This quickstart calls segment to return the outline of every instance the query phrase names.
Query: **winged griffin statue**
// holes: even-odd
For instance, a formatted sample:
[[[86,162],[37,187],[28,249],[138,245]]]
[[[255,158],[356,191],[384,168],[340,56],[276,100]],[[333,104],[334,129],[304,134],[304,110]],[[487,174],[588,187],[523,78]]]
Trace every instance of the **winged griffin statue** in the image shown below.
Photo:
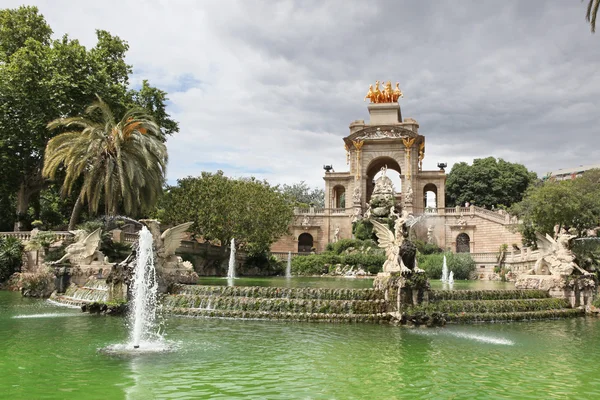
[[[141,220],[148,228],[152,234],[157,258],[157,265],[163,268],[174,268],[183,267],[186,269],[192,269],[191,263],[187,262],[182,262],[180,257],[176,256],[175,252],[181,244],[184,234],[194,222],[184,223],[168,229],[161,234],[160,229],[160,223],[156,220],[144,219],[146,220]]]
[[[52,265],[62,263],[68,260],[72,265],[89,265],[93,262],[97,262],[104,263],[104,255],[98,250],[101,239],[101,227],[89,234],[84,230],[80,230],[72,231],[77,241],[66,247],[66,254],[61,258],[51,263]]]
[[[591,274],[583,269],[574,262],[575,257],[569,247],[569,241],[576,236],[571,235],[563,231],[558,233],[556,240],[546,233],[546,236],[536,233],[537,242],[540,255],[532,271],[536,275],[571,275],[575,269],[585,275]]]
[[[413,219],[405,210],[395,221],[394,233],[385,225],[373,219],[371,221],[378,239],[378,245],[385,250],[386,258],[383,267],[384,272],[390,272],[399,271],[403,274],[425,272],[418,267],[416,256],[416,248],[413,243],[405,239],[408,235],[408,229]]]

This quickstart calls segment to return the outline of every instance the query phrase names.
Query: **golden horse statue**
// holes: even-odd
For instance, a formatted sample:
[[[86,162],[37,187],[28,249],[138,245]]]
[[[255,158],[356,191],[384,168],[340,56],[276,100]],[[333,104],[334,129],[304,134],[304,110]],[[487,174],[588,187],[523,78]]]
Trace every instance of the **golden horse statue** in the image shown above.
[[[399,87],[399,83],[396,83],[395,89],[392,88],[391,80],[386,83],[382,80],[383,89],[379,88],[380,81],[376,81],[374,89],[372,84],[369,87],[369,89],[364,99],[365,102],[369,98],[371,103],[390,103],[397,102],[400,97],[403,97],[403,93],[401,91]]]

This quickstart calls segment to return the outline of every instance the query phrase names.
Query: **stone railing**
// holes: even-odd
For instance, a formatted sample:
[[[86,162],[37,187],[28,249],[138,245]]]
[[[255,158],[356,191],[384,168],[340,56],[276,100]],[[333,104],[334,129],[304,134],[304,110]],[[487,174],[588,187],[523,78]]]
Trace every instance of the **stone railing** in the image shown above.
[[[477,263],[491,263],[491,262],[495,263],[497,262],[498,254],[496,253],[491,253],[487,252],[485,253],[481,252],[483,253],[472,253],[470,254],[473,260]]]
[[[122,237],[124,242],[129,243],[133,243],[137,241],[139,237],[138,233],[131,233],[123,232],[123,236]]]
[[[14,237],[24,242],[31,240],[31,231],[21,231],[19,232],[0,232],[0,237]],[[72,232],[66,231],[53,231],[58,241],[64,240],[73,236]]]
[[[333,214],[346,214],[346,209],[344,208],[332,208],[331,210],[330,208],[330,213]]]
[[[500,222],[505,222],[508,214],[486,209],[481,207],[473,206],[473,208],[476,214],[479,213],[495,219],[499,221]]]
[[[320,207],[318,208],[314,207],[306,208],[295,207],[293,212],[297,215],[310,214],[323,214],[325,213],[325,209]]]
[[[269,254],[283,261],[287,261],[288,257],[288,253],[286,252],[272,252]],[[291,259],[295,258],[299,256],[304,256],[312,254],[310,253],[297,253],[292,252],[291,255]]]

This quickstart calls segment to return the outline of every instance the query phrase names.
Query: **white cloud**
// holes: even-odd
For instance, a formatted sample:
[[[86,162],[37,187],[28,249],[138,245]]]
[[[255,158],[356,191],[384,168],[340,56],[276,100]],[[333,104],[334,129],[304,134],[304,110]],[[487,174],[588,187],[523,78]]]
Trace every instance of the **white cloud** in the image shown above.
[[[554,169],[598,162],[593,149],[599,148],[600,140],[595,131],[600,119],[594,109],[600,90],[598,36],[591,35],[584,19],[585,6],[579,2],[550,1],[539,3],[517,1],[472,3],[440,2],[420,4],[413,2],[282,1],[278,2],[238,1],[117,1],[90,2],[34,0],[58,37],[66,33],[90,47],[95,43],[94,29],[106,30],[130,42],[128,61],[134,66],[133,86],[145,79],[169,92],[172,116],[180,122],[181,132],[169,139],[169,180],[199,174],[203,167],[224,166],[225,172],[235,176],[253,173],[274,183],[306,181],[311,185],[322,186],[322,164],[333,164],[337,172],[346,169],[342,138],[348,134],[348,124],[355,119],[368,119],[366,105],[361,101],[368,85],[377,79],[401,81],[403,116],[416,118],[428,142],[424,168],[435,169],[438,161],[453,163],[492,155],[521,163],[541,174]],[[21,1],[5,0],[2,7],[17,7]]]

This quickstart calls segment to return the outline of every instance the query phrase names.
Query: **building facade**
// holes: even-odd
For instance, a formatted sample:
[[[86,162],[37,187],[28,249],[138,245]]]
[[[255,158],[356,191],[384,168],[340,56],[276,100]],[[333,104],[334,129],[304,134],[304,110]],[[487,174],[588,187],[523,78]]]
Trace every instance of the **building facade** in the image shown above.
[[[349,125],[349,135],[343,138],[348,170],[344,172],[325,171],[325,208],[295,209],[295,218],[289,229],[290,234],[282,237],[271,247],[272,252],[323,252],[329,243],[352,236],[352,224],[369,213],[369,203],[375,184],[375,176],[383,170],[395,170],[400,176],[401,188],[394,188],[396,204],[415,216],[426,215],[413,229],[417,238],[436,244],[441,247],[456,252],[484,253],[495,252],[503,244],[521,244],[521,237],[513,227],[518,221],[502,211],[492,211],[473,206],[445,208],[445,187],[446,175],[443,164],[439,170],[426,171],[421,168],[425,154],[425,137],[419,133],[419,124],[412,118],[402,119],[401,109],[398,102],[369,103],[369,121],[357,120]]]

